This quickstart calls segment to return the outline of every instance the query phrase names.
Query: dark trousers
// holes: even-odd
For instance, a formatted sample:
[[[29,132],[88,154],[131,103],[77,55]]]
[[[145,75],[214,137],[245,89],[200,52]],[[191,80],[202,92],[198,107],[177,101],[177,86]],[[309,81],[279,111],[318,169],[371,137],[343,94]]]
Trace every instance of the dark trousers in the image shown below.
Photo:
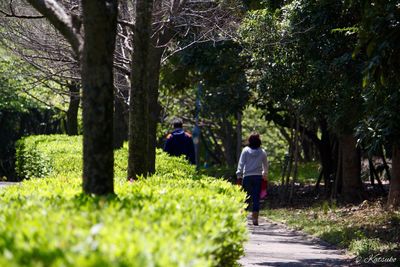
[[[243,187],[246,192],[248,196],[248,201],[252,200],[251,201],[253,205],[252,206],[252,211],[255,212],[259,212],[260,206],[260,196],[261,190],[262,176],[260,175],[255,175],[253,176],[247,176],[243,178]]]

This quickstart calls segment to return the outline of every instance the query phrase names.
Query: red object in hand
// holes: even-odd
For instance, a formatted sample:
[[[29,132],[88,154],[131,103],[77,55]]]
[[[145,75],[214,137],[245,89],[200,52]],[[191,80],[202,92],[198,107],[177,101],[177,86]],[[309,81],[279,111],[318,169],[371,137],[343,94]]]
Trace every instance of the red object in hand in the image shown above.
[[[262,179],[261,187],[260,198],[260,199],[264,199],[267,195],[267,186],[268,184],[267,180]]]
[[[236,184],[238,185],[242,185],[243,181],[243,178],[237,178]]]

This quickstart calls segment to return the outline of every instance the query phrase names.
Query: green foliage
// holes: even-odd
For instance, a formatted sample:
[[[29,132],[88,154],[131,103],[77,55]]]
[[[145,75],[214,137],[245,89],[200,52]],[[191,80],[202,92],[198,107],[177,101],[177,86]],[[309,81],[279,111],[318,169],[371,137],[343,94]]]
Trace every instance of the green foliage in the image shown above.
[[[312,183],[316,182],[319,175],[320,167],[319,163],[315,162],[308,162],[304,163],[300,163],[298,167],[298,177],[297,181],[303,183]]]
[[[32,68],[28,65],[15,58],[7,56],[5,52],[0,49],[0,120],[1,124],[0,139],[0,176],[6,176],[10,180],[16,180],[14,171],[15,167],[15,142],[24,135],[31,134],[45,134],[59,132],[61,129],[60,122],[63,115],[57,110],[46,107],[36,96],[43,95],[43,86],[39,86],[33,77],[34,76]],[[31,154],[26,156],[39,157],[41,155],[35,155]],[[34,173],[25,173],[24,176],[30,176]],[[36,168],[32,167],[33,171]]]
[[[308,162],[306,163],[299,163],[298,170],[298,176],[296,181],[303,184],[316,183],[319,173],[319,164],[315,162]],[[206,175],[214,177],[220,177],[230,181],[231,182],[236,183],[236,169],[231,168],[224,166],[225,167],[217,166],[212,167],[199,169],[199,172]],[[281,184],[282,172],[282,163],[275,161],[270,163],[268,174],[268,179],[269,183],[277,184]]]
[[[399,110],[400,92],[400,80],[399,76],[400,62],[400,51],[398,43],[400,36],[400,15],[398,1],[392,0],[387,1],[353,1],[353,4],[359,4],[363,13],[359,24],[358,39],[358,43],[353,56],[357,58],[362,58],[365,62],[363,74],[363,96],[365,100],[365,106],[366,110],[364,118],[359,124],[357,131],[358,136],[364,145],[371,153],[375,153],[380,150],[382,146],[390,143],[397,142],[400,135],[400,114]]]
[[[0,226],[0,263],[7,262],[7,266],[203,266],[233,266],[238,258],[243,254],[243,243],[246,237],[246,221],[244,211],[245,194],[236,187],[218,179],[197,175],[193,166],[189,165],[183,158],[170,157],[158,150],[156,174],[149,178],[132,182],[126,181],[127,146],[115,152],[115,187],[116,195],[105,197],[93,197],[81,193],[81,137],[55,136],[34,136],[23,139],[20,143],[26,143],[25,152],[28,147],[50,158],[51,172],[46,179],[33,179],[24,181],[21,185],[0,190],[1,203]]]
[[[16,143],[17,150],[16,155],[16,172],[18,176],[22,179],[38,178],[47,176],[51,171],[51,164],[49,158],[41,154],[36,149],[34,144],[26,144],[20,141]],[[28,149],[26,146],[28,145]]]
[[[364,75],[364,85],[366,86],[371,82],[376,82],[379,87],[386,87],[394,83],[398,84],[400,80],[398,75],[400,64],[399,56],[400,52],[398,41],[400,34],[400,19],[399,4],[397,0],[379,1],[352,1],[353,5],[358,5],[362,12],[361,19],[359,23],[358,40],[358,45],[353,56],[367,56]]]
[[[379,239],[373,238],[371,239],[365,238],[361,239],[358,239],[351,242],[350,246],[350,250],[354,252],[355,254],[360,256],[362,257],[366,257],[372,254],[379,253],[380,253],[380,248],[381,248],[383,244],[381,243]]]
[[[341,1],[299,1],[290,2],[279,10],[273,10],[267,9],[250,12],[240,29],[241,42],[245,48],[244,53],[251,58],[251,65],[247,72],[250,80],[254,85],[257,94],[256,105],[265,109],[267,114],[273,121],[278,122],[277,118],[299,114],[302,125],[311,125],[323,119],[328,119],[330,123],[330,128],[337,133],[352,131],[359,119],[362,111],[360,62],[353,60],[351,56],[356,39],[356,35],[350,35],[334,30],[353,27],[357,17],[355,10],[347,8]],[[289,127],[288,122],[284,126]]]
[[[281,165],[284,158],[285,153],[287,153],[288,147],[287,142],[280,132],[278,128],[275,124],[266,121],[263,115],[263,111],[252,106],[248,106],[243,112],[243,120],[242,124],[243,130],[243,138],[246,139],[250,136],[251,132],[255,131],[259,133],[261,137],[262,143],[262,147],[267,151],[268,157],[269,162],[273,165]]]
[[[197,87],[198,83],[202,82],[203,86],[199,96],[202,103],[201,115],[207,118],[219,117],[233,115],[242,110],[249,98],[249,92],[245,75],[244,70],[246,63],[246,59],[238,57],[242,49],[240,45],[232,41],[223,41],[225,42],[213,43],[210,42],[198,44],[187,49],[173,57],[167,66],[163,68],[163,73],[161,83],[170,90],[176,92],[185,89],[193,88]],[[230,100],[229,105],[224,105],[226,98]]]
[[[16,169],[17,175],[21,178],[38,178],[50,176],[63,176],[65,177],[72,174],[77,177],[79,176],[82,169],[82,136],[77,136],[71,137],[64,135],[38,135],[23,138],[17,142],[16,151]]]
[[[21,75],[18,71],[21,67],[19,62],[3,55],[0,49],[0,111],[5,111],[24,112],[28,112],[29,108],[34,108],[38,107],[38,103],[29,99],[23,91],[24,85],[28,82],[26,78]]]
[[[184,117],[186,123],[192,123],[186,129],[190,129],[194,122],[197,115],[199,116],[201,130],[200,155],[201,161],[214,164],[219,163],[233,165],[236,157],[236,151],[235,147],[237,118],[248,102],[250,95],[246,77],[244,72],[247,63],[246,59],[238,56],[243,48],[237,43],[231,40],[226,41],[198,43],[172,57],[162,70],[161,81],[161,103],[164,108],[163,117],[166,123],[174,116]],[[165,136],[167,127],[163,125],[161,130]],[[225,103],[229,98],[229,106]]]

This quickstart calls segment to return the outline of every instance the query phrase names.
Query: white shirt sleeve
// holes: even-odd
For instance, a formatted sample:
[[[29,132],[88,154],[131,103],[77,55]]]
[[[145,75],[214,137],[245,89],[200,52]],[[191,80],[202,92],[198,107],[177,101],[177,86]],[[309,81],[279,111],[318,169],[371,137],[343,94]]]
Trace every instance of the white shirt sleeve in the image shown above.
[[[263,171],[262,174],[264,175],[268,175],[269,163],[267,157],[267,153],[264,151],[263,151],[265,156],[263,158],[262,163],[263,167]]]
[[[243,149],[240,156],[236,173],[237,177],[243,177],[243,169],[246,158],[246,156],[245,149]]]

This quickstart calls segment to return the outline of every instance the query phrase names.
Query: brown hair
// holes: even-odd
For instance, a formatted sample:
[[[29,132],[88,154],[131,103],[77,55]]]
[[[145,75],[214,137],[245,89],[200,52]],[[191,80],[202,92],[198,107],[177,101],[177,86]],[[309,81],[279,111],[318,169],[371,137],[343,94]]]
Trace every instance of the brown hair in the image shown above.
[[[257,133],[252,133],[248,139],[249,146],[248,144],[248,146],[253,149],[257,149],[258,148],[261,146],[261,142],[260,135]]]

